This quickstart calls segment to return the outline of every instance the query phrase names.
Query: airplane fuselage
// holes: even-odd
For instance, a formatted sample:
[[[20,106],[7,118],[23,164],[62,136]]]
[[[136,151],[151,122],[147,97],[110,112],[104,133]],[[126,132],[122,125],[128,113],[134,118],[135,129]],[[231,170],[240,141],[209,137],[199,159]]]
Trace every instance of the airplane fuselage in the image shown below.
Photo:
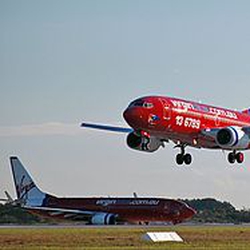
[[[82,127],[113,131],[116,132],[128,133],[127,140],[128,147],[132,149],[147,152],[153,152],[157,150],[162,146],[164,147],[165,142],[172,141],[182,150],[176,157],[176,162],[180,165],[184,163],[188,165],[192,163],[192,155],[185,153],[185,148],[189,146],[197,148],[218,149],[231,151],[228,155],[228,161],[231,163],[243,163],[244,159],[244,155],[241,151],[246,150],[250,148],[250,109],[243,110],[241,112],[229,109],[222,108],[181,99],[162,96],[148,96],[137,99],[129,104],[123,115],[131,129],[90,123],[82,123]]]
[[[139,222],[150,222],[154,221],[161,222],[168,222],[179,223],[191,217],[195,214],[195,211],[185,203],[183,202],[171,199],[153,198],[59,198],[47,195],[43,205],[44,206],[52,208],[70,209],[79,210],[86,210],[91,211],[97,213],[101,213],[118,215],[117,221],[124,222],[130,222],[134,223]]]
[[[136,197],[132,198],[105,198],[101,197],[97,198],[61,198],[51,195],[40,190],[35,183],[18,158],[14,156],[9,158],[10,160],[17,196],[17,204],[32,213],[56,219],[63,219],[80,220],[95,225],[112,225],[121,222],[149,222],[153,221],[178,223],[191,217],[195,214],[195,210],[190,207],[184,202],[172,199],[150,198],[140,198]]]
[[[148,97],[141,98],[131,103],[124,113],[124,117],[128,124],[136,131],[142,131],[147,133],[151,136],[162,137],[167,140],[171,140],[177,143],[179,142],[184,143],[190,146],[200,148],[220,148],[214,139],[208,140],[200,131],[217,128],[222,128],[231,126],[244,127],[250,126],[250,117],[248,114],[232,110],[180,99],[160,96],[150,96]],[[241,150],[249,149],[250,143],[247,148],[242,148]]]

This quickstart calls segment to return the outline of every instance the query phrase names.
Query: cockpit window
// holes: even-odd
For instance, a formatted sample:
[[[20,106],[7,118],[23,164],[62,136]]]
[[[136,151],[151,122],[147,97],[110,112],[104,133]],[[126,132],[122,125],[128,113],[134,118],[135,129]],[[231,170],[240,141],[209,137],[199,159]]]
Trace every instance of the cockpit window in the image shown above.
[[[151,103],[140,100],[136,100],[138,101],[135,101],[130,104],[130,107],[137,107],[152,108],[154,105]]]
[[[135,108],[135,106],[140,107],[142,107],[144,102],[139,100],[137,101],[132,102],[130,106],[134,106]]]

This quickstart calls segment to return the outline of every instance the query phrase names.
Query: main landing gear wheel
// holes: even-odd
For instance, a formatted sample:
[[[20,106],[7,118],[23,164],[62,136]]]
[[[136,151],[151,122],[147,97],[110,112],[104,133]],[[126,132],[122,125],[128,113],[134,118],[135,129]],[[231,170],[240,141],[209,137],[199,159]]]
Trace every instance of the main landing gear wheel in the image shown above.
[[[186,165],[190,165],[192,162],[192,156],[189,154],[178,154],[176,157],[176,162],[178,165],[182,165],[184,162]]]
[[[192,162],[192,158],[191,154],[185,154],[185,145],[178,145],[175,147],[180,147],[181,149],[181,153],[177,154],[176,158],[176,162],[178,165],[182,165],[184,162],[186,165],[190,165]]]
[[[228,154],[228,159],[229,163],[234,164],[236,161],[240,164],[244,162],[244,154],[240,152],[236,153],[236,151],[232,152]]]

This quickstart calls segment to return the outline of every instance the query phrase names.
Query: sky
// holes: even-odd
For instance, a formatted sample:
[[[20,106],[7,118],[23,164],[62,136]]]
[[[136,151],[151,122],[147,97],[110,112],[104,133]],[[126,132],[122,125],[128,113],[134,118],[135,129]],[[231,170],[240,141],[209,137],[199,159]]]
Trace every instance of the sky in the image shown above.
[[[148,95],[164,95],[182,98],[239,110],[250,107],[250,28],[249,1],[215,0],[206,1],[202,0],[74,0],[70,1],[60,0],[45,1],[29,0],[0,0],[0,190],[0,197],[6,189],[14,196],[13,184],[9,163],[9,156],[18,156],[27,168],[40,188],[52,194],[61,196],[131,196],[134,191],[140,196],[153,196],[171,198],[186,198],[193,199],[210,197],[229,202],[238,208],[250,208],[249,190],[250,186],[250,153],[246,152],[245,164],[239,165],[229,165],[226,159],[226,154],[220,151],[199,150],[188,148],[187,151],[193,154],[194,160],[192,165],[179,167],[175,165],[175,156],[178,152],[172,143],[152,154],[147,154],[129,149],[126,145],[126,135],[80,129],[81,121],[87,121],[126,126],[121,114],[129,103],[138,97]]]

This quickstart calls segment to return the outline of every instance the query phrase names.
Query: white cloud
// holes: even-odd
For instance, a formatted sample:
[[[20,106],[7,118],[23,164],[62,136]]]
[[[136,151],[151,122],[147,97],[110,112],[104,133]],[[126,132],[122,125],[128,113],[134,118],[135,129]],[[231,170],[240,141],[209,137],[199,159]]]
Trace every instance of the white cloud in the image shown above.
[[[73,136],[81,133],[81,129],[79,124],[67,124],[55,122],[47,122],[49,123],[35,124],[30,125],[12,126],[8,126],[0,127],[0,137],[9,137],[28,136],[34,136],[55,135],[64,135]]]

